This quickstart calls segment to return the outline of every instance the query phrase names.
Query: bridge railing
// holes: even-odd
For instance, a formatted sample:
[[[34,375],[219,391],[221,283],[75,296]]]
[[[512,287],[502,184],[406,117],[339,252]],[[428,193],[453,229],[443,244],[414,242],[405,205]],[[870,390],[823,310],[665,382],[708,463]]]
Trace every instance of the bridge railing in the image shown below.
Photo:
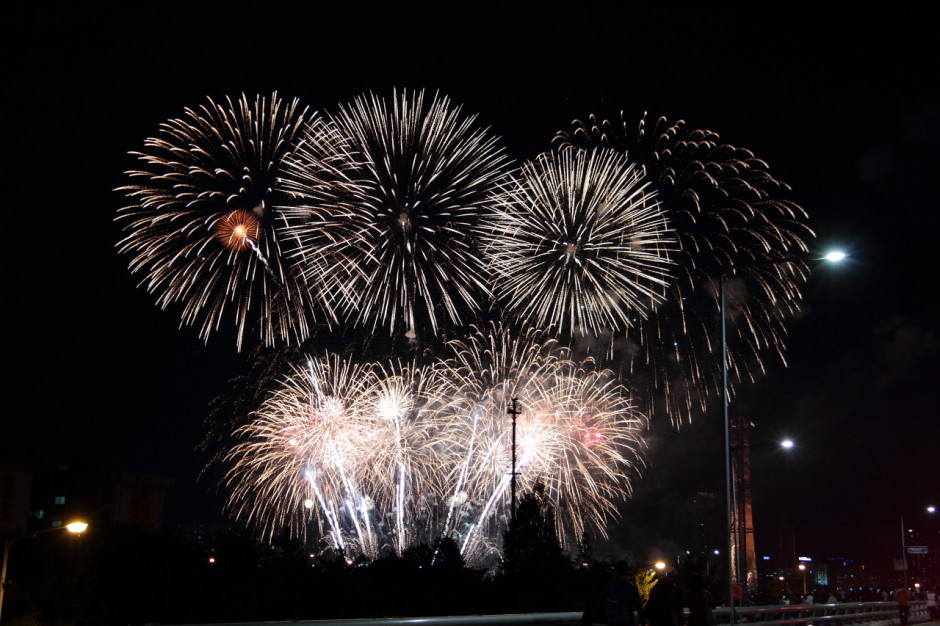
[[[896,602],[856,602],[850,603],[744,607],[735,608],[735,623],[760,623],[765,626],[798,626],[804,624],[817,624],[829,626],[840,626],[854,624],[879,624],[883,626],[893,626],[898,624],[898,607]],[[909,617],[910,623],[930,621],[925,602],[911,602]],[[729,624],[729,608],[720,606],[714,612],[719,623]]]
[[[866,602],[856,603],[740,607],[735,609],[735,623],[758,623],[762,626],[844,626],[862,624],[877,626],[899,626],[897,602]],[[492,626],[500,625],[519,626],[582,626],[582,612],[563,612],[559,613],[529,613],[523,614],[379,618],[277,622],[265,622],[257,626],[274,626],[278,624],[289,624],[293,626]],[[911,624],[930,621],[925,601],[911,602],[909,618]],[[729,624],[729,607],[718,607],[714,613],[719,624]],[[201,626],[255,626],[255,623],[234,624]]]

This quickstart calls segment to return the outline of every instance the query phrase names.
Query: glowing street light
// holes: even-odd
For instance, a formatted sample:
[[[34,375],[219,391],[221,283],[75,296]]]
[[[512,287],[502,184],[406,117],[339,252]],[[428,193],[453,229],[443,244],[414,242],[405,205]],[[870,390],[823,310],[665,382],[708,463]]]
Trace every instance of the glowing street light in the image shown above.
[[[4,594],[7,582],[7,575],[9,555],[12,546],[21,539],[46,533],[65,530],[73,534],[78,534],[84,532],[87,528],[89,524],[79,521],[75,521],[63,526],[56,526],[46,529],[5,538],[2,561],[2,566],[0,566],[0,619],[2,619],[2,613]]]
[[[794,442],[790,439],[786,439],[780,442],[780,446],[785,449],[791,449],[795,446]]]
[[[734,562],[741,547],[736,545],[734,513],[737,509],[734,492],[734,473],[732,455],[731,426],[730,413],[730,391],[728,379],[729,361],[727,331],[726,274],[722,273],[719,277],[719,310],[721,325],[721,366],[722,386],[721,391],[724,423],[725,481],[726,518],[728,527],[727,540],[728,563],[727,568],[727,587],[729,611],[729,626],[735,626],[734,591],[737,583],[735,579],[739,571]],[[834,250],[824,255],[823,260],[829,263],[839,263],[848,256],[843,252]]]

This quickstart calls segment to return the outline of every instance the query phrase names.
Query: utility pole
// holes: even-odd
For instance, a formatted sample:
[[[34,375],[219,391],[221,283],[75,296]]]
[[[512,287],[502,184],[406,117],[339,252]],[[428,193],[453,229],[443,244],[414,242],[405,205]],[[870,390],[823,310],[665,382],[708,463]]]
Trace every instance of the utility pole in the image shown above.
[[[510,571],[515,572],[516,527],[517,491],[517,447],[516,443],[517,423],[517,417],[521,412],[517,407],[517,399],[513,398],[507,412],[511,417],[512,422],[511,443],[512,447],[511,454],[511,474],[510,478],[511,500],[511,506],[508,539],[509,537],[509,547]]]

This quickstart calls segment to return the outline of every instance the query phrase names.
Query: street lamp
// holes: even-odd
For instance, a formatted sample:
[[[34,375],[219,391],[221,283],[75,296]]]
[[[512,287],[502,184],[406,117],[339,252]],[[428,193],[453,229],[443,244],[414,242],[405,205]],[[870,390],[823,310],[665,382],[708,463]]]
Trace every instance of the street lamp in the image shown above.
[[[805,599],[807,593],[806,574],[806,564],[800,563],[798,567],[802,574],[802,583],[803,595]]]
[[[733,626],[735,622],[734,599],[735,577],[738,572],[734,562],[738,552],[735,548],[735,519],[733,515],[736,510],[735,504],[730,413],[729,414],[730,398],[728,378],[729,357],[727,335],[726,274],[722,272],[719,276],[719,312],[721,320],[721,345],[722,397],[724,428],[726,504],[728,569],[728,582],[729,626]],[[838,263],[844,260],[847,255],[839,250],[831,250],[820,259],[830,263]],[[771,261],[770,265],[789,262],[793,259],[782,259],[776,263]]]
[[[78,534],[84,532],[88,526],[87,522],[75,521],[64,526],[57,526],[50,528],[5,538],[2,561],[2,566],[0,566],[0,619],[2,619],[2,612],[5,590],[7,582],[7,575],[9,555],[12,546],[21,539],[47,533],[64,530],[74,534]]]
[[[517,524],[517,478],[518,474],[517,467],[517,419],[522,410],[518,410],[517,398],[512,398],[510,407],[506,411],[511,417],[511,465],[510,486],[511,496],[509,529],[507,536],[509,543],[507,547],[509,571],[515,576],[518,561],[516,552],[518,531]]]

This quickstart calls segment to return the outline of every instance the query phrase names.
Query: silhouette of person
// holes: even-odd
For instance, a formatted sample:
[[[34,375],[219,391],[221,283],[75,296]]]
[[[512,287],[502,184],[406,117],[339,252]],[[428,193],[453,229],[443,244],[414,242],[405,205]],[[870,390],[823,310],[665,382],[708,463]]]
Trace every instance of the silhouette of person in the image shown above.
[[[909,617],[909,609],[910,595],[907,589],[902,587],[896,590],[895,595],[895,600],[898,606],[900,626],[907,626]]]
[[[638,589],[630,580],[630,570],[626,563],[620,562],[615,565],[615,576],[607,585],[605,596],[605,612],[607,619],[607,624],[611,626],[634,626],[636,622],[634,614],[642,609]]]
[[[940,619],[940,599],[938,599],[938,591],[936,587],[929,590],[926,595],[928,612],[932,620],[936,621],[936,620]]]
[[[651,590],[649,599],[646,606],[646,613],[650,626],[682,626],[682,608],[681,604],[682,596],[681,590],[678,586],[669,576],[663,575]]]
[[[692,576],[688,587],[685,591],[685,598],[689,611],[688,626],[714,626],[716,621],[711,610],[712,600],[711,595],[705,588],[705,583],[704,579],[701,575],[697,574]]]

